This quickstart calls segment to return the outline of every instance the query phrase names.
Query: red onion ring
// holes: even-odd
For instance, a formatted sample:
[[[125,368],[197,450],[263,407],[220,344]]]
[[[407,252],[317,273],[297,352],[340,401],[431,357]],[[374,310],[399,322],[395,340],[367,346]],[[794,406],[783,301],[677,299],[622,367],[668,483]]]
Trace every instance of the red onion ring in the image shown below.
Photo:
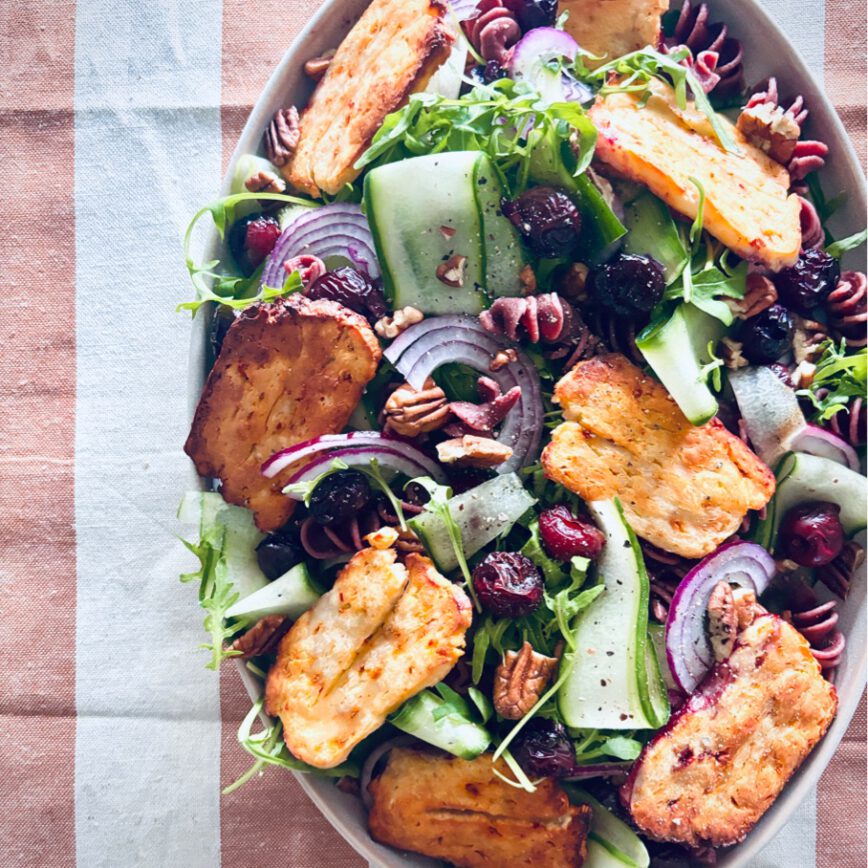
[[[359,781],[361,798],[366,807],[370,809],[372,802],[372,798],[368,790],[376,766],[380,759],[384,756],[393,748],[411,744],[415,741],[411,736],[401,735],[384,742],[372,750],[366,759],[361,769]]]
[[[389,444],[396,444],[400,441],[390,439],[385,435],[379,432],[367,431],[357,431],[344,434],[327,435],[311,438],[275,453],[262,464],[261,471],[262,475],[271,479],[292,464],[319,453],[347,446],[362,446],[379,444],[384,440],[388,440]]]

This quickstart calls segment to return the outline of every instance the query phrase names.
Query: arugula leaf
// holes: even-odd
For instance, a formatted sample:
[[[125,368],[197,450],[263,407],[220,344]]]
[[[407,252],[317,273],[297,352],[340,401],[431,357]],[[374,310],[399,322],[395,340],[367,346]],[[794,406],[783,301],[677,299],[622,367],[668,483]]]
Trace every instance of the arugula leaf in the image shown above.
[[[841,258],[845,252],[857,248],[865,243],[868,234],[868,230],[863,229],[862,231],[849,236],[838,241],[834,242],[826,247],[826,252],[830,255],[837,259]]]
[[[226,612],[241,596],[229,578],[227,564],[222,550],[227,529],[215,526],[196,544],[184,540],[180,541],[200,560],[200,570],[179,576],[183,583],[199,582],[199,605],[206,611],[204,626],[211,639],[210,643],[204,643],[200,647],[211,652],[211,661],[206,665],[208,669],[217,670],[224,659],[235,656],[241,653],[224,647],[226,641],[238,632],[239,625],[227,626],[225,618]]]
[[[720,393],[722,389],[722,370],[725,364],[723,359],[717,356],[715,351],[716,345],[716,341],[709,341],[706,351],[710,361],[701,367],[699,373],[702,382],[709,384],[715,392]]]
[[[253,705],[239,727],[237,739],[242,748],[254,757],[256,761],[251,768],[230,785],[223,789],[222,794],[227,795],[237,790],[247,782],[264,771],[269,765],[332,777],[358,776],[360,770],[357,764],[350,761],[326,770],[313,767],[293,757],[284,743],[282,736],[282,725],[279,719],[273,721],[258,732],[253,732],[254,724],[262,711],[264,700],[259,698]]]
[[[549,585],[561,582],[566,578],[566,573],[560,562],[548,556],[542,544],[539,528],[539,519],[534,519],[528,526],[531,536],[519,552],[531,560],[542,572],[545,582]]]
[[[503,79],[490,85],[479,85],[462,97],[454,100],[428,93],[413,94],[405,107],[388,115],[369,147],[356,163],[357,169],[419,155],[459,150],[478,150],[487,153],[501,174],[508,190],[514,196],[525,188],[531,175],[531,163],[554,165],[559,176],[565,176],[569,187],[575,186],[572,180],[582,174],[590,163],[596,140],[596,130],[580,105],[569,102],[546,102],[525,84]]]
[[[827,421],[841,411],[846,409],[853,398],[868,398],[868,348],[864,347],[851,354],[847,354],[846,341],[842,339],[838,347],[830,338],[822,344],[823,348],[810,388],[799,390],[796,394],[810,402],[815,410],[811,421],[820,422]]]
[[[738,152],[737,145],[715,111],[701,85],[692,72],[680,63],[689,55],[689,49],[684,48],[667,55],[661,54],[649,45],[603,65],[589,73],[579,69],[579,74],[584,74],[586,81],[602,85],[599,92],[603,95],[619,92],[638,92],[646,102],[651,95],[650,82],[656,78],[673,87],[678,108],[684,109],[687,104],[687,91],[690,91],[697,109],[706,116],[716,139],[723,148],[730,152]],[[614,84],[607,84],[611,72],[620,77],[620,81]]]
[[[194,229],[203,217],[210,214],[221,241],[235,219],[237,206],[245,202],[267,200],[309,206],[310,202],[290,195],[274,193],[248,193],[230,194],[205,206],[196,213],[187,228],[183,241],[185,260],[196,294],[195,300],[178,304],[177,310],[189,310],[194,313],[202,304],[211,301],[240,309],[258,301],[270,301],[276,298],[301,289],[301,281],[297,274],[289,275],[282,288],[261,287],[258,293],[252,294],[260,282],[260,271],[246,279],[219,270],[220,260],[216,259],[202,263],[195,263],[191,250]]]

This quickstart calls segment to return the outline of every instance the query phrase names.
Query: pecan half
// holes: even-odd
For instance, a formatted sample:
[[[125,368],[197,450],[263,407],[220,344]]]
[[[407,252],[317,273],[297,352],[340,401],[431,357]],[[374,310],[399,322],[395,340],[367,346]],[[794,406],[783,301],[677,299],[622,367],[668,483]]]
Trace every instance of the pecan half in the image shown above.
[[[438,458],[441,463],[480,468],[489,468],[498,466],[511,457],[513,452],[512,448],[493,439],[474,435],[465,435],[438,443],[436,447]]]
[[[314,80],[319,80],[324,76],[330,65],[335,54],[336,49],[332,49],[318,56],[309,59],[304,65],[304,73]]]
[[[748,366],[750,362],[743,356],[743,344],[728,337],[723,337],[720,342],[719,349],[720,356],[724,362],[726,368],[733,370]]]
[[[798,123],[781,106],[768,102],[745,108],[738,117],[737,127],[751,143],[766,153],[777,162],[785,165],[792,157],[801,133]]]
[[[793,348],[794,357],[797,364],[804,362],[816,363],[822,354],[823,343],[829,336],[828,327],[822,323],[793,314],[794,323]]]
[[[423,390],[416,390],[406,382],[391,394],[385,405],[385,427],[404,437],[413,437],[439,429],[448,421],[451,412],[444,392],[430,378],[425,382]]]
[[[732,589],[727,582],[721,581],[716,584],[712,591],[707,608],[709,620],[709,640],[716,660],[721,661],[729,657],[734,647],[738,629],[738,617]]]
[[[757,272],[753,272],[747,275],[745,296],[740,299],[727,299],[728,303],[734,315],[741,319],[749,319],[759,314],[777,302],[778,294],[773,282],[767,277]]]
[[[516,720],[524,716],[536,703],[558,666],[558,659],[537,653],[526,640],[519,651],[507,651],[495,674],[493,694],[494,708],[505,719]]]
[[[245,179],[244,186],[248,191],[253,192],[283,193],[286,189],[286,182],[281,178],[269,171],[261,171]]]
[[[274,653],[283,637],[289,630],[292,625],[292,621],[284,615],[268,615],[258,621],[249,629],[232,643],[231,650],[240,651],[242,659],[249,659]]]
[[[747,588],[737,587],[732,589],[733,602],[735,610],[737,623],[737,632],[741,632],[751,625],[757,616],[767,611],[763,606],[758,603],[755,592]]]
[[[288,162],[300,139],[300,130],[299,113],[295,106],[290,106],[276,111],[265,133],[265,149],[268,159],[277,166],[283,166]]]
[[[385,339],[393,339],[408,328],[424,319],[424,314],[413,306],[408,306],[394,312],[392,316],[381,317],[375,324],[374,328],[377,335]]]

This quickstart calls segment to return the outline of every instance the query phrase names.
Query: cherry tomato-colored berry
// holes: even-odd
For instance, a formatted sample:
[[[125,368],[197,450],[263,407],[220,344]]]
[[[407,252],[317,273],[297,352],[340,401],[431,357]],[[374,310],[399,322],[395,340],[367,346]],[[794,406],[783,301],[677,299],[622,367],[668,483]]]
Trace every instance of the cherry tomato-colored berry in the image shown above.
[[[546,551],[552,558],[566,562],[573,557],[578,556],[596,559],[600,554],[605,544],[605,535],[590,521],[574,516],[566,505],[558,505],[542,511],[539,520],[539,528],[541,540]]]
[[[511,552],[493,552],[488,555],[475,568],[472,575],[473,585],[482,607],[499,617],[519,618],[528,615],[537,609],[542,600],[544,587],[542,577],[536,566],[523,554]]]
[[[665,277],[663,267],[652,257],[639,254],[619,254],[609,262],[595,267],[588,276],[588,288],[593,299],[597,304],[618,316],[629,317],[639,317],[648,315],[661,299],[665,288]]]
[[[791,309],[803,315],[808,315],[823,303],[836,286],[840,276],[840,265],[837,259],[819,249],[813,248],[802,252],[794,265],[783,269],[774,276],[774,281],[782,303]]]
[[[520,231],[535,255],[543,257],[554,257],[567,256],[573,252],[578,241],[581,228],[581,216],[571,198],[563,191],[544,186],[538,186],[528,190],[515,200],[502,200],[502,211]]]
[[[835,503],[817,501],[799,504],[788,511],[781,522],[779,533],[780,544],[786,556],[801,566],[816,567],[826,565],[835,559],[843,549],[845,538],[844,531],[839,517],[840,507]]]
[[[370,502],[372,494],[367,477],[359,471],[351,470],[342,470],[325,477],[315,488],[310,499],[309,512],[320,525],[327,525],[350,519]]]
[[[228,240],[229,247],[233,257],[240,270],[247,276],[251,275],[271,252],[281,233],[277,220],[273,217],[261,215],[249,215],[235,222],[230,229]]]
[[[365,275],[350,266],[344,266],[328,272],[315,281],[305,294],[312,299],[326,299],[335,301],[373,321],[377,320],[386,314],[388,310],[382,288],[372,281]]]
[[[542,718],[533,718],[516,737],[512,750],[514,757],[529,776],[561,777],[570,775],[576,769],[576,760],[574,747],[562,724]]]

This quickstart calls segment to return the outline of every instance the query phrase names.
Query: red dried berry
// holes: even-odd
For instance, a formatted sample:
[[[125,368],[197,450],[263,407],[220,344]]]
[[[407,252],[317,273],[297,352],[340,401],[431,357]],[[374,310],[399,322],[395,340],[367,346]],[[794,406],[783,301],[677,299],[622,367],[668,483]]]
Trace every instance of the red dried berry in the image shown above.
[[[316,280],[305,293],[311,299],[325,299],[335,301],[373,321],[385,315],[388,311],[382,288],[363,274],[352,267],[344,266],[327,272]]]
[[[272,251],[281,233],[279,225],[275,218],[261,215],[250,215],[235,222],[230,231],[228,241],[229,246],[236,263],[243,273],[249,277],[256,269]]]
[[[566,505],[559,505],[542,511],[539,520],[539,527],[541,539],[546,552],[553,558],[563,561],[578,556],[595,559],[600,555],[605,544],[605,535],[591,522],[573,515]]]
[[[840,508],[837,504],[819,501],[799,504],[788,511],[782,520],[779,532],[779,542],[786,556],[801,566],[810,567],[824,566],[834,560],[842,551],[845,539],[844,531],[839,516]]]
[[[542,601],[544,588],[542,576],[536,566],[525,556],[519,553],[507,552],[493,552],[485,557],[483,561],[474,569],[472,576],[473,585],[482,606],[496,616],[514,618],[526,616],[536,610]]]

